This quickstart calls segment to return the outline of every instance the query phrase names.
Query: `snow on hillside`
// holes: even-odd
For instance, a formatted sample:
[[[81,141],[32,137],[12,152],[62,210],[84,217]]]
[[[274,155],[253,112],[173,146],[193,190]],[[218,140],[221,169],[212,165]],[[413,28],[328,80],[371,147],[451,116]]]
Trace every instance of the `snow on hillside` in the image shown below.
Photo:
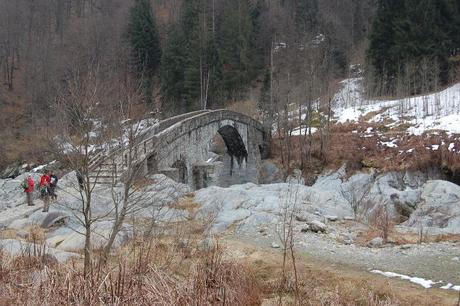
[[[450,134],[455,134],[460,133],[460,83],[454,85],[442,91],[428,95],[392,100],[368,100],[364,98],[362,83],[362,78],[353,78],[342,81],[342,89],[334,96],[333,103],[335,118],[338,123],[353,122],[357,122],[365,116],[367,121],[371,123],[382,123],[391,128],[399,127],[402,125],[407,125],[407,133],[415,135],[420,135],[429,130],[443,130]]]

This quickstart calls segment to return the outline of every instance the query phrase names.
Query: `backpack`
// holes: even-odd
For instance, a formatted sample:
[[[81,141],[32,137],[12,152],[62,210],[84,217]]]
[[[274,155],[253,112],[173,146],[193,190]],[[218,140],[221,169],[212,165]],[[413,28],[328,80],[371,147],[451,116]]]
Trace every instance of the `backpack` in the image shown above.
[[[48,195],[48,191],[46,186],[42,186],[44,187],[41,187],[40,192],[41,196],[43,197]]]
[[[29,186],[28,187],[28,182],[25,180],[24,180],[21,185],[21,187],[25,190],[27,190]]]

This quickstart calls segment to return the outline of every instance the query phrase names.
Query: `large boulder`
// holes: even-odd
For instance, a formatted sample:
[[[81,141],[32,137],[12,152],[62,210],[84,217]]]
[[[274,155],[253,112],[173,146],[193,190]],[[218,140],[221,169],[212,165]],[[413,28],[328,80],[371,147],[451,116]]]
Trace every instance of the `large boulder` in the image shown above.
[[[411,216],[407,223],[407,225],[414,227],[422,226],[426,231],[430,228],[437,229],[442,229],[443,232],[450,233],[460,233],[460,186],[454,184],[446,181],[436,180],[426,182],[421,195],[421,200],[417,208]]]
[[[257,185],[250,183],[242,185],[235,185],[228,188],[223,188],[214,186],[196,191],[194,200],[201,205],[198,216],[212,221],[212,231],[220,232],[237,225],[237,232],[258,232],[260,226],[273,225],[282,222],[282,217],[286,210],[294,212],[298,220],[310,220],[314,216],[336,216],[342,218],[353,216],[353,212],[347,202],[337,194],[332,192],[298,184],[285,184]]]

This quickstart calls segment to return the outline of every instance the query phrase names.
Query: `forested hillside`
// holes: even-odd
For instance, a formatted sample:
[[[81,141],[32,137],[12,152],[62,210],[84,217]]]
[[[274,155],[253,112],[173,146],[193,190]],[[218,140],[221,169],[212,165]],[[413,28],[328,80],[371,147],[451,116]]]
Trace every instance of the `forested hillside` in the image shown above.
[[[370,44],[367,53],[370,65],[369,71],[373,89],[377,95],[407,95],[426,92],[432,90],[436,90],[456,79],[460,53],[460,2],[453,0],[425,1],[380,1],[378,7],[373,29],[370,39]]]
[[[269,125],[279,119],[276,115],[294,105],[311,109],[311,103],[319,97],[327,107],[333,97],[338,81],[360,70],[355,64],[367,64],[368,88],[372,95],[401,93],[397,86],[404,78],[412,80],[410,89],[404,91],[412,94],[433,89],[455,80],[455,66],[458,61],[459,4],[453,0],[434,1],[284,0],[69,0],[17,1],[0,0],[0,138],[0,166],[15,160],[31,160],[43,158],[49,140],[56,133],[54,125],[61,101],[73,96],[71,88],[82,88],[83,81],[96,87],[93,92],[101,110],[110,109],[119,104],[126,87],[140,88],[138,104],[160,117],[205,108],[217,108],[240,104],[256,113]],[[429,78],[419,67],[430,72]]]

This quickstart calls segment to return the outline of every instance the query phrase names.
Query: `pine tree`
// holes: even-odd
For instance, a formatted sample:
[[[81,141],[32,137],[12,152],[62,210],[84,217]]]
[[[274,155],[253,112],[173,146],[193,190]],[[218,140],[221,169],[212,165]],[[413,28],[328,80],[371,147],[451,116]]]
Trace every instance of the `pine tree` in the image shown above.
[[[404,2],[400,0],[379,0],[376,16],[373,25],[373,29],[370,36],[370,45],[367,53],[369,62],[374,68],[376,75],[381,77],[384,81],[387,90],[392,90],[392,79],[398,72],[398,65],[400,61],[400,55],[398,52],[398,46],[396,40],[396,35],[397,29],[401,27],[400,23],[401,19],[401,15],[405,15],[405,9]]]
[[[175,24],[169,31],[168,39],[164,49],[161,64],[161,90],[164,100],[168,100],[177,103],[182,98],[182,94],[184,91],[184,75],[183,71],[187,55],[184,46],[184,37],[179,26]],[[170,109],[182,107],[181,105],[173,104]]]
[[[250,71],[253,73],[248,77],[251,79],[255,78],[259,73],[263,71],[268,61],[270,48],[271,48],[271,36],[271,32],[269,28],[267,30],[267,23],[264,19],[268,14],[268,8],[264,0],[257,0],[254,5],[250,10],[251,25],[252,27],[250,42],[250,58],[251,66]]]
[[[448,82],[449,70],[454,69],[448,65],[452,55],[458,52],[458,28],[455,27],[459,14],[455,0],[380,0],[370,39],[370,45],[368,51],[368,60],[375,70],[378,77],[382,79],[386,88],[386,93],[394,93],[398,76],[411,81],[411,94],[419,93],[424,90],[431,90],[433,87],[422,83],[432,82],[427,80],[422,70],[422,63],[430,62],[438,64],[439,75],[430,74],[430,79],[436,80],[440,79],[442,83]],[[405,65],[410,66],[415,69],[406,69]],[[402,70],[405,74],[410,73],[410,75],[401,75]]]
[[[131,46],[131,62],[137,74],[143,79],[147,93],[147,98],[150,102],[153,83],[153,78],[160,64],[162,54],[159,37],[149,0],[137,0],[130,11],[127,33]]]
[[[219,55],[222,65],[222,87],[228,97],[237,97],[245,87],[249,80],[249,76],[252,72],[250,69],[250,41],[252,29],[252,25],[250,15],[249,5],[247,0],[237,0],[225,2],[224,13],[220,30],[219,51]]]
[[[183,48],[187,51],[185,58],[183,69],[184,71],[184,90],[182,94],[182,98],[185,104],[186,111],[190,111],[194,109],[196,103],[200,96],[200,82],[201,76],[200,72],[202,48],[201,43],[201,35],[200,20],[202,12],[202,0],[190,0],[184,2],[183,14],[181,20],[181,27],[184,34]]]
[[[168,38],[162,61],[162,92],[166,100],[174,100],[177,110],[182,111],[190,111],[204,107],[207,101],[208,92],[216,92],[216,83],[217,69],[214,69],[218,63],[216,46],[213,38],[211,21],[212,15],[208,12],[207,1],[201,0],[191,0],[184,2],[179,22],[175,25]]]

